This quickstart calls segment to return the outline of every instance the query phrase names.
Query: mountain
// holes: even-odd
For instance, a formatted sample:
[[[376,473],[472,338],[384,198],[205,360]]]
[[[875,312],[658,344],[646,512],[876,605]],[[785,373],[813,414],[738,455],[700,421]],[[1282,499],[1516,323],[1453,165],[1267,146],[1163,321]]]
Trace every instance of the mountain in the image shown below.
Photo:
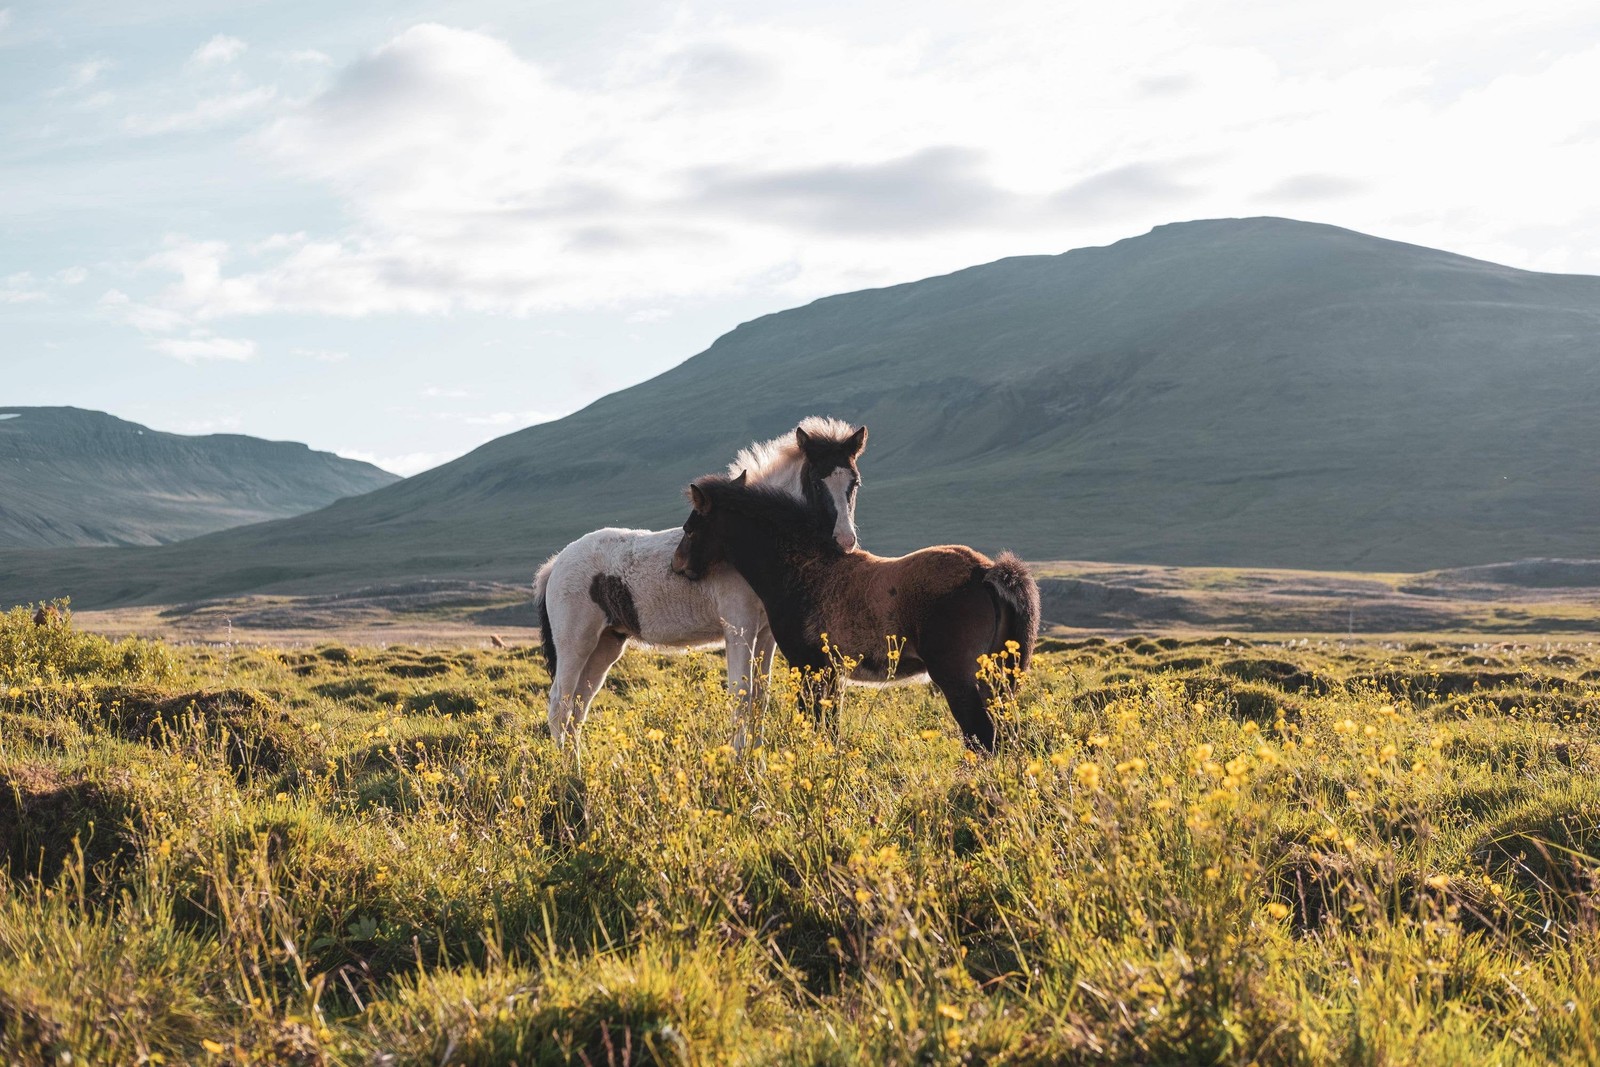
[[[183,436],[158,431],[99,412],[66,407],[0,407],[0,546],[35,548],[67,546],[157,545],[227,528],[314,511],[342,497],[364,493],[394,483],[398,477],[371,465],[312,450],[303,444],[267,441],[240,435]]]
[[[870,425],[859,517],[865,544],[884,553],[945,541],[1016,550],[1030,558],[1409,571],[1530,557],[1593,557],[1600,529],[1600,278],[1532,273],[1318,224],[1259,218],[1178,223],[1108,246],[1005,260],[909,284],[836,296],[743,324],[676,368],[557,421],[513,433],[437,469],[311,514],[156,549],[0,555],[0,600],[69,593],[84,603],[162,602],[239,591],[343,588],[410,575],[529,578],[539,559],[581,533],[603,525],[669,526],[682,522],[686,481],[726,463],[738,446],[824,412]]]

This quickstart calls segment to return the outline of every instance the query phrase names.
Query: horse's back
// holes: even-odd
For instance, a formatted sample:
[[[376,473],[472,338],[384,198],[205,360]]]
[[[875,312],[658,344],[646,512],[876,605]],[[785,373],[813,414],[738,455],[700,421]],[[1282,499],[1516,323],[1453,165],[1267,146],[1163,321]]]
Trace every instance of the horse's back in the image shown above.
[[[732,600],[736,606],[743,602],[729,587],[721,568],[697,582],[686,579],[672,571],[672,559],[682,535],[680,530],[653,531],[605,527],[578,538],[557,554],[549,581],[551,599],[560,596],[609,604],[624,601],[632,608],[634,636],[647,643],[675,647],[715,642],[723,637],[722,619]],[[747,592],[749,587],[735,576],[740,587]]]
[[[903,588],[919,593],[937,595],[971,580],[976,574],[986,571],[993,566],[993,561],[983,554],[965,545],[940,545],[921,549],[900,557],[880,557],[865,553],[854,553],[845,558],[860,557],[850,576],[851,581],[873,587],[881,585],[899,590]]]

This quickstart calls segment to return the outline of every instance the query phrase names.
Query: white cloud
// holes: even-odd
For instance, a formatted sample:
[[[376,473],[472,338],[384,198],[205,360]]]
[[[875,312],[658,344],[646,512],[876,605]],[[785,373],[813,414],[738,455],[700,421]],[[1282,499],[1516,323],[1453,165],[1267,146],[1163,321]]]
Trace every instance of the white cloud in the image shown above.
[[[348,459],[369,463],[396,474],[408,476],[430,469],[464,454],[462,451],[415,452],[390,455],[379,455],[368,451],[349,449],[337,449],[336,454]]]
[[[58,91],[75,91],[84,89],[97,82],[102,74],[113,65],[110,60],[100,57],[96,57],[75,64],[70,69],[68,82]]]
[[[290,63],[313,66],[330,66],[334,62],[332,57],[323,52],[313,49],[306,49],[289,52],[283,58]]]
[[[538,64],[491,34],[431,24],[410,27],[339,71],[317,96],[291,103],[260,87],[139,125],[144,130],[198,128],[281,109],[251,144],[298,178],[332,192],[352,223],[342,229],[277,235],[233,248],[201,240],[172,246],[146,263],[169,284],[141,301],[194,322],[278,313],[342,316],[468,312],[521,315],[566,308],[613,308],[643,323],[682,300],[761,292],[793,299],[919,277],[1011,254],[1053,251],[1115,239],[1176,218],[1337,209],[1336,221],[1383,234],[1517,261],[1531,254],[1488,204],[1515,205],[1533,225],[1574,224],[1545,262],[1591,262],[1600,215],[1585,184],[1600,168],[1600,144],[1571,100],[1600,98],[1600,49],[1552,45],[1535,59],[1501,53],[1485,26],[1560,43],[1562,20],[1582,14],[1576,2],[1505,21],[1490,2],[1411,4],[1381,41],[1352,29],[1367,24],[1357,9],[1331,14],[1136,0],[1116,16],[1024,0],[987,6],[982,24],[943,12],[914,34],[887,23],[880,37],[846,24],[825,31],[774,15],[757,26],[685,16],[578,71]],[[1465,56],[1446,69],[1430,56]]]
[[[69,66],[66,81],[47,92],[47,96],[53,98],[74,98],[72,106],[79,111],[92,111],[106,107],[116,99],[116,95],[108,90],[89,91],[99,83],[103,74],[114,66],[113,62],[103,57],[92,57]]]
[[[53,277],[54,281],[66,286],[74,286],[82,283],[88,276],[88,270],[81,266],[73,266],[57,271]]]
[[[18,304],[40,302],[47,299],[47,294],[39,289],[31,272],[24,271],[11,274],[0,281],[0,304]]]
[[[222,34],[218,34],[203,44],[192,53],[188,61],[190,65],[199,68],[215,67],[230,64],[246,50],[247,44],[238,38]]]
[[[199,100],[186,109],[157,116],[131,115],[124,121],[125,128],[132,133],[146,135],[205,129],[240,121],[261,110],[277,97],[276,86],[257,86],[252,88],[210,96]]]
[[[120,290],[112,289],[103,294],[98,302],[98,311],[107,317],[125,324],[145,333],[166,333],[182,328],[189,323],[188,317],[178,312],[137,301]]]
[[[245,361],[251,359],[257,350],[254,341],[215,336],[203,331],[197,331],[187,339],[165,338],[153,341],[149,344],[153,350],[184,362],[193,364],[204,361]]]

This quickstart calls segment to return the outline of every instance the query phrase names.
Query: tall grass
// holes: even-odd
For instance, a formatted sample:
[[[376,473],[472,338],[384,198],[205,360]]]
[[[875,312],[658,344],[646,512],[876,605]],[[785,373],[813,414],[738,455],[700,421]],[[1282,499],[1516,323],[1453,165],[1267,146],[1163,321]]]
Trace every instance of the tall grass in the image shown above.
[[[556,752],[542,728],[545,675],[530,651],[196,649],[107,642],[66,627],[44,634],[17,611],[0,628],[0,1058],[23,1063],[520,1063],[1539,1063],[1600,1058],[1600,935],[1594,911],[1600,820],[1593,718],[1600,658],[1591,648],[1267,647],[1167,639],[1057,646],[1000,702],[1002,753],[985,759],[964,751],[941,700],[922,687],[848,691],[822,723],[792,710],[793,679],[781,675],[752,750],[737,755],[717,657],[628,654],[589,719],[581,760]]]

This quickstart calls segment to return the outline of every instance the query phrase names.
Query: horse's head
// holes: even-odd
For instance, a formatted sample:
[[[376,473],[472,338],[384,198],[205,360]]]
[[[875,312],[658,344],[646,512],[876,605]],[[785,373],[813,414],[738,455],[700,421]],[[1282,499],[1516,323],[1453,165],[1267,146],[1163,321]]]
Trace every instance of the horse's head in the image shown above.
[[[845,551],[855,550],[859,544],[855,523],[855,509],[857,493],[861,481],[856,461],[864,450],[867,438],[867,428],[861,425],[846,437],[837,438],[808,433],[803,425],[795,429],[795,440],[804,457],[800,483],[807,503],[831,517],[833,539]]]
[[[724,558],[724,531],[714,497],[719,480],[713,477],[690,484],[688,493],[693,509],[682,527],[683,535],[674,553],[672,567],[674,572],[691,580],[699,580]],[[733,484],[744,486],[747,475],[742,472]]]

